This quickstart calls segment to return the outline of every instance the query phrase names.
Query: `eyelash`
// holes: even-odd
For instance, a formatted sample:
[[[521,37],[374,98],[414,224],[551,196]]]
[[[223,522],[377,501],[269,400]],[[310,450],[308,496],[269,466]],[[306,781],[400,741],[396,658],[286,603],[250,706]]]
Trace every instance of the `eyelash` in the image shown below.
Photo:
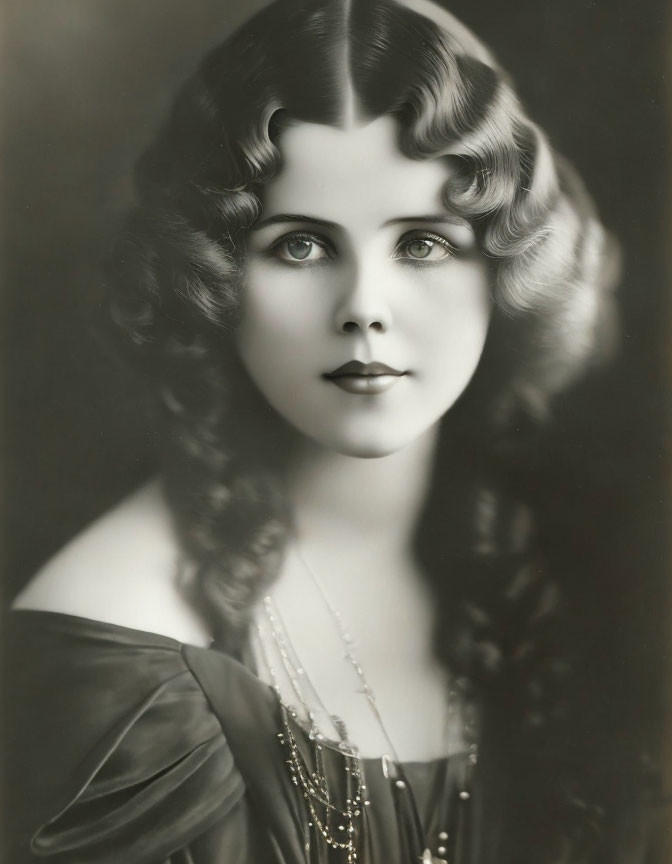
[[[440,263],[454,257],[458,250],[446,238],[432,232],[422,231],[405,233],[395,248],[394,253],[391,257],[407,265],[415,267],[423,267]],[[267,254],[291,266],[315,266],[332,259],[333,248],[325,239],[313,234],[302,232],[291,232],[278,239],[269,249]],[[312,261],[293,260],[279,257],[278,252],[282,245],[293,240],[303,240],[314,244],[324,250],[327,255],[326,259],[320,259]],[[445,258],[428,261],[419,258],[405,257],[397,254],[399,250],[412,243],[425,240],[437,243],[445,249],[448,254]]]
[[[416,231],[405,234],[397,245],[393,257],[405,264],[416,267],[423,267],[438,264],[448,260],[454,257],[458,250],[446,238],[432,232],[424,231]],[[398,250],[415,242],[424,240],[431,241],[440,245],[448,253],[446,257],[436,260],[426,261],[420,258],[402,257],[396,254]]]
[[[313,234],[302,232],[292,232],[281,237],[269,248],[268,253],[271,257],[275,257],[283,263],[292,266],[302,266],[302,267],[319,265],[324,263],[325,259],[320,259],[313,261],[303,261],[299,259],[293,260],[286,258],[281,258],[278,254],[279,249],[285,244],[293,240],[303,240],[314,244],[324,250],[327,255],[327,261],[332,258],[331,252],[333,251],[329,243],[323,239]]]

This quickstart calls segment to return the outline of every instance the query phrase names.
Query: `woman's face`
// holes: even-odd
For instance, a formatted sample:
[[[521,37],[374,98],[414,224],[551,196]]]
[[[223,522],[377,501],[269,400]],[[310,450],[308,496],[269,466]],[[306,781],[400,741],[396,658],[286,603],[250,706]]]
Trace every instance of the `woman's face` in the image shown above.
[[[471,226],[445,209],[441,192],[452,171],[445,160],[412,160],[399,153],[395,121],[385,116],[366,125],[343,129],[303,122],[289,127],[279,136],[284,168],[266,188],[261,217],[249,236],[246,275],[237,345],[244,366],[265,398],[292,427],[322,446],[356,457],[379,457],[395,452],[428,431],[457,400],[472,376],[482,353],[491,311],[489,266],[477,247]]]

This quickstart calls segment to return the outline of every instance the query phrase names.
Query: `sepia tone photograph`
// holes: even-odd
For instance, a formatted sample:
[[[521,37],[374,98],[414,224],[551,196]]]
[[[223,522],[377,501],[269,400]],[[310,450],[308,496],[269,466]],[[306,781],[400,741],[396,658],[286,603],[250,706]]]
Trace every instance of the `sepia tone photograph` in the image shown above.
[[[2,131],[2,617],[0,859],[8,864],[666,864],[672,862],[671,304],[670,295],[672,10],[666,0],[522,0],[512,6],[485,0],[8,0],[0,7]]]

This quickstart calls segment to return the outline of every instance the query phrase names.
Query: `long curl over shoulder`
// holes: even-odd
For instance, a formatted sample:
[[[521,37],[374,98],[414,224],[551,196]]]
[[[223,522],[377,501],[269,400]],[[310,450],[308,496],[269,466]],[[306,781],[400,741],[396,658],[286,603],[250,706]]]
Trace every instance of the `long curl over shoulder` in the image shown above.
[[[112,313],[157,385],[166,423],[164,478],[187,558],[196,566],[200,598],[222,640],[234,650],[244,637],[254,602],[276,575],[292,524],[281,490],[287,443],[284,425],[256,391],[236,357],[233,342],[244,284],[246,232],[260,216],[263,188],[282,166],[278,138],[288,120],[343,125],[354,103],[358,123],[389,114],[398,120],[400,150],[412,159],[445,158],[455,167],[443,193],[446,206],[471,222],[483,252],[493,260],[495,312],[484,355],[469,389],[444,420],[434,486],[418,534],[418,548],[438,594],[459,589],[460,602],[452,604],[450,635],[437,634],[439,649],[453,670],[477,692],[497,679],[518,695],[521,714],[534,727],[558,707],[545,709],[544,692],[552,692],[564,669],[551,620],[559,602],[557,589],[540,575],[529,508],[501,477],[497,455],[506,451],[511,429],[522,421],[543,425],[555,397],[609,349],[612,329],[610,291],[616,276],[615,253],[574,170],[552,150],[540,129],[527,117],[507,78],[488,51],[455,19],[426,0],[398,3],[393,0],[281,0],[266,7],[208,57],[180,94],[169,119],[153,147],[141,158],[137,173],[139,203],[119,241],[113,264]]]

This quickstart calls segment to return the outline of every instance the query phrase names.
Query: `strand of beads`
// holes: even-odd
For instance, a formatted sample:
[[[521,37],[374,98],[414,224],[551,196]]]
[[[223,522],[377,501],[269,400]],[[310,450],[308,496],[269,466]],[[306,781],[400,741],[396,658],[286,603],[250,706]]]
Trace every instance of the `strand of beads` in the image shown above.
[[[421,822],[412,788],[408,784],[394,746],[378,707],[375,694],[368,681],[362,665],[355,651],[355,642],[339,610],[335,608],[316,574],[297,545],[296,552],[327,608],[344,647],[344,657],[355,671],[363,694],[388,746],[391,756],[385,755],[381,758],[383,774],[396,788],[397,793],[403,792],[418,833],[422,833]],[[464,823],[465,815],[462,810],[471,797],[471,776],[478,759],[478,746],[476,742],[477,720],[475,706],[465,699],[466,680],[458,678],[449,687],[447,682],[448,695],[444,734],[449,727],[456,727],[456,707],[460,708],[462,739],[458,742],[454,740],[449,744],[449,738],[446,734],[447,750],[457,750],[461,744],[467,747],[467,767],[458,796],[459,802],[457,814],[460,823]],[[437,846],[438,862],[446,862],[448,853],[448,831],[439,830]],[[461,829],[455,832],[455,840],[458,844],[463,834]]]
[[[328,846],[346,851],[348,864],[354,864],[358,861],[357,844],[358,833],[356,824],[363,816],[363,807],[370,803],[363,798],[366,789],[358,756],[344,755],[346,763],[345,770],[353,782],[348,784],[350,797],[346,798],[345,809],[333,804],[333,799],[324,796],[323,791],[326,784],[326,776],[318,770],[311,772],[304,759],[291,726],[290,714],[283,705],[283,733],[279,733],[279,739],[286,748],[289,755],[287,762],[293,784],[298,787],[306,803],[310,816],[309,827],[317,830]]]
[[[345,724],[339,719],[328,714],[318,697],[318,701],[341,739],[339,747],[345,761],[346,784],[347,794],[344,807],[336,804],[330,792],[322,757],[322,735],[316,723],[315,713],[308,704],[301,683],[309,684],[294,658],[294,652],[280,616],[271,599],[267,597],[264,601],[264,608],[273,645],[310,728],[309,739],[313,745],[313,767],[309,765],[303,755],[292,726],[292,722],[298,722],[298,714],[295,708],[284,703],[275,668],[270,661],[261,627],[256,627],[260,652],[281,707],[283,731],[277,734],[288,755],[286,762],[293,783],[304,798],[309,816],[308,827],[320,834],[327,845],[345,852],[347,864],[358,864],[357,842],[358,836],[357,823],[363,819],[363,808],[370,803],[365,797],[366,789],[361,761],[356,747],[348,740]]]

